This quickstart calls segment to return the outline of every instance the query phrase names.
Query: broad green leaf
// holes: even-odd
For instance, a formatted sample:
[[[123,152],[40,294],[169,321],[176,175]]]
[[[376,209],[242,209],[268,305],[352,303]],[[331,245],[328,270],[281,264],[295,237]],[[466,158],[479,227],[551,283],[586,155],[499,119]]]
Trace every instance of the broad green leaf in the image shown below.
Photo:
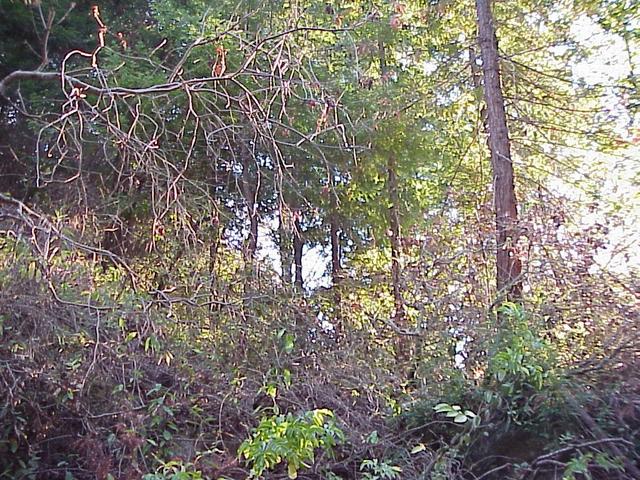
[[[412,454],[416,454],[425,450],[426,450],[426,446],[422,443],[420,443],[415,446],[414,446],[410,452]]]
[[[467,422],[468,419],[466,415],[462,414],[458,414],[454,419],[454,422],[457,423],[463,423]]]

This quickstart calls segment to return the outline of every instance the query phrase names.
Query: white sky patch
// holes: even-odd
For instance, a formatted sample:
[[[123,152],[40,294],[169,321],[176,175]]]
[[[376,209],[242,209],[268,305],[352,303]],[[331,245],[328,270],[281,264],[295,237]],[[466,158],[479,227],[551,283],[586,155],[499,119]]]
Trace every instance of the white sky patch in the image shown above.
[[[311,248],[305,248],[303,251],[303,278],[305,285],[305,289],[315,289],[321,287],[329,287],[331,284],[331,277],[327,274],[330,258],[330,253],[329,248],[318,245]]]
[[[632,270],[640,268],[640,187],[637,182],[640,178],[640,148],[637,147],[617,154],[606,154],[598,152],[581,152],[585,168],[568,179],[552,178],[549,182],[549,189],[584,206],[580,212],[573,212],[578,228],[586,229],[598,224],[606,226],[609,230],[606,236],[607,242],[603,249],[598,249],[595,256],[596,265],[592,270],[593,274],[598,268],[625,275]],[[592,196],[575,187],[572,183],[579,184],[582,179],[594,175],[603,178],[598,192],[599,198],[595,202]],[[564,233],[560,228],[558,233],[561,237]],[[588,171],[591,165],[593,172]]]
[[[425,76],[428,76],[432,74],[438,69],[438,65],[436,62],[432,61],[424,61],[423,64],[423,72]]]
[[[305,245],[303,249],[303,256],[302,261],[304,286],[306,290],[313,290],[320,287],[329,287],[331,284],[331,280],[328,270],[330,258],[330,252],[328,248],[318,245],[311,247]],[[282,278],[282,266],[280,252],[274,234],[278,228],[278,220],[274,217],[270,217],[262,220],[258,230],[258,244],[256,254],[257,259],[268,264]],[[294,275],[293,266],[292,267],[292,276]]]
[[[258,228],[258,239],[256,253],[257,259],[269,264],[275,271],[278,275],[282,276],[282,271],[279,250],[272,232],[277,231],[277,220],[274,218],[269,218],[264,224],[260,224]]]
[[[640,191],[637,181],[638,172],[640,172],[640,149],[628,151],[624,157],[610,158],[608,163],[611,167],[602,187],[601,194],[606,203],[600,211],[593,212],[588,219],[593,223],[607,221],[611,212],[618,212],[619,221],[613,223],[610,227],[606,248],[599,251],[595,261],[601,266],[616,273],[629,273],[630,269],[640,268]]]
[[[578,42],[589,47],[593,51],[590,56],[572,67],[573,74],[575,81],[581,81],[588,85],[605,84],[610,84],[628,75],[631,69],[626,51],[626,47],[622,38],[608,33],[594,21],[585,16],[581,16],[576,19],[571,28],[571,33]]]
[[[584,208],[577,220],[580,227],[585,228],[599,224],[609,227],[606,247],[597,251],[595,258],[598,267],[617,273],[628,273],[632,270],[640,267],[640,185],[640,147],[629,147],[612,154],[597,152],[566,152],[574,155],[578,153],[583,158],[582,167],[571,179],[550,179],[550,189],[584,205],[591,204],[595,200],[571,184],[579,184],[585,177],[602,179],[598,193],[599,199],[591,209]],[[632,136],[629,128],[632,123],[631,117],[612,87],[630,74],[632,68],[624,40],[616,35],[612,35],[586,16],[581,16],[573,23],[571,31],[577,41],[588,48],[591,54],[583,60],[572,66],[574,81],[589,85],[607,85],[607,93],[603,99],[603,113],[617,119],[616,127],[621,138],[628,139]]]

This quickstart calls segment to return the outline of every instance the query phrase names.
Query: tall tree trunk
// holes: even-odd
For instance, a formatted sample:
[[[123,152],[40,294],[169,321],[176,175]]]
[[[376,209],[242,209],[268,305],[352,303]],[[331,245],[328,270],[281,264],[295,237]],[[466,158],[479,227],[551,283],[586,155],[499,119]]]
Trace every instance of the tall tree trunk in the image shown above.
[[[280,259],[282,274],[282,281],[283,287],[288,288],[291,286],[292,278],[291,268],[292,262],[291,251],[292,247],[291,236],[286,224],[286,214],[287,216],[284,203],[280,207],[279,217],[278,238],[278,245],[280,253]]]
[[[330,205],[329,228],[331,251],[331,269],[333,304],[333,322],[335,329],[335,341],[339,342],[343,340],[344,325],[343,325],[341,284],[342,280],[341,249],[340,240],[340,219],[338,213],[338,198],[335,189],[335,183],[337,176],[336,172],[332,170],[331,175],[329,196],[330,194]]]
[[[213,325],[213,314],[219,311],[220,309],[218,286],[217,269],[217,260],[221,237],[221,231],[218,213],[215,209],[214,212],[214,216],[211,221],[211,239],[209,247],[209,254],[210,298],[210,306],[209,311],[211,315],[211,321]]]
[[[330,230],[331,252],[331,266],[332,280],[334,287],[340,283],[341,275],[341,259],[339,233],[339,226],[335,214],[332,214],[330,221]]]
[[[294,223],[293,248],[294,250],[295,277],[294,284],[297,289],[301,292],[303,289],[302,262],[304,242],[300,223],[299,212],[296,212]]]
[[[397,159],[393,153],[389,153],[387,160],[387,191],[390,203],[388,215],[390,243],[391,247],[391,282],[394,307],[393,320],[398,328],[403,328],[406,318],[401,285],[401,246],[399,208],[399,192],[397,174]],[[399,369],[408,375],[412,374],[406,370],[412,357],[412,349],[407,337],[400,334],[396,339],[394,346]],[[380,38],[378,43],[379,49],[381,73],[384,78],[387,73],[386,55],[384,43]]]
[[[517,204],[514,186],[514,176],[508,129],[506,119],[505,106],[500,77],[500,72],[498,46],[490,0],[476,0],[478,31],[478,38],[481,50],[485,100],[487,108],[487,124],[493,174],[494,198],[496,221],[497,251],[496,257],[497,271],[496,280],[498,292],[506,295],[507,299],[518,300],[522,292],[521,273],[522,267],[514,247],[518,237],[517,212]]]
[[[258,235],[258,166],[253,154],[248,148],[245,148],[242,159],[243,170],[241,178],[241,192],[245,202],[249,231],[243,245],[244,281],[243,287],[244,293],[244,298],[243,303],[244,307],[249,307],[253,301],[254,283],[256,276],[255,254],[257,249]]]
[[[214,157],[211,160],[211,170],[208,176],[210,203],[210,210],[211,214],[210,225],[209,261],[209,282],[210,304],[209,308],[210,320],[210,325],[212,329],[216,326],[217,315],[221,310],[220,296],[218,276],[218,256],[224,228],[221,223],[220,214],[216,192],[217,187],[220,183],[218,164],[218,159]]]
[[[257,248],[258,234],[258,209],[257,172],[252,172],[252,154],[247,151],[243,157],[242,191],[247,211],[247,215],[249,223],[249,232],[245,242],[243,250],[245,265],[249,273],[253,274],[253,262]]]
[[[329,214],[330,230],[331,258],[331,267],[332,281],[334,286],[340,283],[341,275],[341,253],[339,233],[338,204],[337,195],[335,191],[335,184],[336,172],[332,171],[330,181],[330,189],[329,193],[330,197],[330,216]]]
[[[389,215],[388,219],[390,228],[391,257],[392,291],[394,302],[394,320],[399,324],[403,321],[405,316],[404,303],[401,288],[401,265],[400,261],[401,251],[400,226],[399,215],[399,199],[397,175],[397,161],[394,155],[390,154],[387,159],[387,189],[390,202]],[[379,49],[381,72],[384,77],[387,72],[386,56],[384,42],[379,39]]]
[[[390,155],[387,163],[388,185],[388,193],[391,204],[389,211],[390,236],[391,250],[391,267],[393,296],[394,300],[395,319],[398,324],[403,321],[405,316],[403,299],[401,287],[401,263],[400,265],[401,246],[399,212],[399,203],[398,184],[396,172],[397,170],[397,163],[394,156]]]

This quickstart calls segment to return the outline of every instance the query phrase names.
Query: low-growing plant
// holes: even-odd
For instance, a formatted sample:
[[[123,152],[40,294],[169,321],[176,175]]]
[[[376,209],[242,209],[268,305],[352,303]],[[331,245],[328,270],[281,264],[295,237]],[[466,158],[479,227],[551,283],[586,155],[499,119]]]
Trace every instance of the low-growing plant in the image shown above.
[[[363,473],[363,479],[368,480],[394,480],[400,478],[400,474],[403,470],[398,466],[389,464],[388,462],[377,459],[366,459],[361,462],[360,469]]]
[[[327,409],[317,409],[296,415],[290,413],[263,417],[258,425],[253,431],[251,437],[243,442],[238,449],[238,456],[244,459],[251,466],[250,474],[252,478],[259,477],[265,470],[272,469],[284,461],[287,465],[288,478],[297,479],[297,472],[302,467],[307,467],[314,461],[316,449],[322,449],[331,455],[334,446],[345,439],[343,431],[336,425],[333,412]]]
[[[460,405],[451,405],[447,403],[440,403],[433,407],[436,413],[445,413],[447,418],[452,418],[455,423],[463,424],[470,420],[472,421],[474,426],[477,426],[479,423],[479,417],[472,411],[467,409],[463,409]]]
[[[488,374],[489,386],[484,392],[485,400],[489,403],[502,397],[509,403],[517,404],[520,398],[529,398],[531,393],[544,391],[551,387],[557,376],[554,368],[553,349],[547,340],[540,334],[522,306],[509,302],[500,307],[500,314],[505,318],[503,332],[497,340],[492,354],[489,360]]]
[[[194,468],[193,465],[179,461],[170,461],[162,464],[162,466],[154,473],[147,474],[143,475],[142,480],[202,480],[203,478],[202,473]]]
[[[624,471],[623,463],[620,458],[616,458],[612,457],[606,453],[600,452],[596,454],[590,452],[588,453],[581,453],[570,460],[566,465],[563,475],[563,480],[576,480],[576,474],[580,474],[584,478],[588,480],[592,479],[591,468],[592,464],[606,471],[607,473],[620,472]]]

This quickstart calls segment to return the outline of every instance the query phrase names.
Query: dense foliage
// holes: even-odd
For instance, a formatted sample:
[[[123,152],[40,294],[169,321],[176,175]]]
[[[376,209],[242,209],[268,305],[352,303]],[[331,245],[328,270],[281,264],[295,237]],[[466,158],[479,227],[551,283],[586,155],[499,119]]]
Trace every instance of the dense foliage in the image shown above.
[[[640,339],[638,114],[639,6],[631,1],[408,1],[114,0],[0,0],[0,139],[0,479],[241,479],[248,478],[371,479],[640,479]],[[502,223],[499,196],[514,183],[510,224]],[[509,153],[496,152],[496,113],[502,113]],[[494,26],[497,42],[481,31]],[[492,47],[498,64],[489,69]],[[511,170],[506,182],[499,163]]]

